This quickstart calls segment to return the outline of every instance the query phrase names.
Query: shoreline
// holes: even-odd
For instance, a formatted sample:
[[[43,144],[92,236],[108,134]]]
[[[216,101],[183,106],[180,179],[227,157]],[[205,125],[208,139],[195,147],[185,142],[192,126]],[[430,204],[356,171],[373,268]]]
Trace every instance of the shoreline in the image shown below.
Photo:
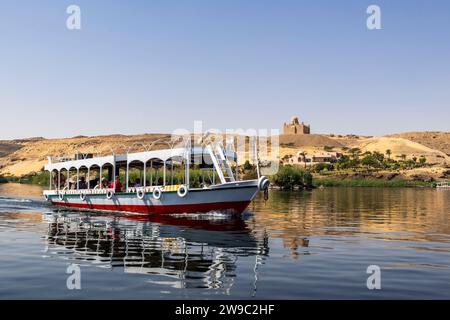
[[[299,187],[292,189],[295,190],[304,190],[327,187],[359,187],[363,188],[378,187],[403,188],[435,188],[436,184],[436,181],[428,182],[422,181],[397,179],[391,180],[371,178],[344,178],[336,176],[325,176],[327,177],[319,176],[313,176],[311,185],[307,187]],[[45,177],[45,174],[39,174],[34,176],[16,177],[0,177],[0,184],[13,183],[37,185],[45,187],[48,183],[48,178]],[[270,188],[276,190],[292,190],[272,183]]]
[[[334,178],[313,178],[313,186],[317,188],[318,187],[372,187],[411,188],[434,188],[436,183],[434,182],[429,182],[410,180],[395,180],[373,179],[344,179]]]

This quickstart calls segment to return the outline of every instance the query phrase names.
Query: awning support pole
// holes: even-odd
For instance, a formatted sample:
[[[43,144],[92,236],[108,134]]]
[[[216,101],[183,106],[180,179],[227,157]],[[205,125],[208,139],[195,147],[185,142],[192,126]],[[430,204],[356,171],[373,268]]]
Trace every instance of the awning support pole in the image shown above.
[[[150,186],[153,186],[153,162],[151,159],[150,164]]]
[[[163,186],[167,185],[166,184],[166,162],[164,159],[163,172]]]
[[[127,160],[126,173],[126,192],[128,192],[129,184],[129,164]]]
[[[144,161],[143,170],[143,183],[141,184],[145,189],[146,185],[146,161]]]
[[[90,189],[90,167],[88,168],[87,177],[87,189]]]
[[[103,189],[102,176],[102,166],[101,164],[99,171],[99,188],[102,189]]]

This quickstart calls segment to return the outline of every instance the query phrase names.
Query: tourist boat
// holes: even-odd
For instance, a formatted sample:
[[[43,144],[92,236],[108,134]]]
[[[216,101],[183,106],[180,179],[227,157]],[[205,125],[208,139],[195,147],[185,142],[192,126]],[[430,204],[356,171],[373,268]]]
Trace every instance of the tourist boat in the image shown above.
[[[260,176],[258,164],[257,169],[258,179],[248,180],[238,180],[237,153],[230,147],[225,148],[222,143],[214,142],[203,143],[193,147],[190,138],[188,142],[181,146],[157,150],[148,150],[134,153],[112,154],[107,156],[79,155],[71,159],[67,158],[50,159],[44,169],[50,172],[49,190],[43,192],[45,199],[53,205],[57,206],[89,210],[118,211],[144,214],[176,214],[218,211],[224,213],[242,213],[260,190],[267,194],[269,183],[268,177]],[[233,173],[231,162],[235,163],[235,173]]]
[[[436,186],[437,189],[450,189],[450,183],[448,182],[439,182],[441,183],[437,183]]]

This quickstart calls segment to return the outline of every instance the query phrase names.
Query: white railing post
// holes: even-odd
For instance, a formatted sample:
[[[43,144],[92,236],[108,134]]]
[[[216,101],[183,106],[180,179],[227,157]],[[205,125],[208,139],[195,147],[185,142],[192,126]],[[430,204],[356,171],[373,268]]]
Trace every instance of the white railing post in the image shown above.
[[[77,186],[77,190],[79,190],[79,168],[77,168],[77,174],[76,178],[77,180],[76,184]]]
[[[113,171],[112,177],[113,179],[113,186],[115,192],[116,189],[116,167],[115,160],[114,158]]]
[[[143,165],[144,170],[143,175],[143,181],[144,179],[143,183],[140,184],[144,187],[145,190],[146,184],[146,161],[144,161],[144,167]]]
[[[167,185],[166,184],[166,160],[164,160],[163,169],[163,186]]]
[[[90,167],[88,167],[87,176],[87,189],[90,189]]]
[[[237,153],[235,153],[236,155],[236,159],[235,166],[236,164],[235,171],[235,180],[238,181],[239,181],[239,170],[238,157]]]
[[[127,159],[126,174],[126,192],[128,192],[129,184],[129,163]]]
[[[153,186],[153,171],[152,173],[153,169],[153,160],[150,160],[150,186]]]
[[[102,165],[100,165],[99,172],[99,188],[102,189],[103,189],[102,178]]]
[[[190,151],[190,147],[189,145],[186,158],[185,179],[185,183],[188,189],[189,187],[189,183],[190,183],[189,179],[190,175],[190,161],[191,155]]]

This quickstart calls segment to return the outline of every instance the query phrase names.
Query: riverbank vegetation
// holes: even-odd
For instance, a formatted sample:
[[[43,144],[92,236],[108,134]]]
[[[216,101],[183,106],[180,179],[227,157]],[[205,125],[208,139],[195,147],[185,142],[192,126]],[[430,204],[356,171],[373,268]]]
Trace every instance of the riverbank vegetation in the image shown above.
[[[406,177],[405,172],[421,168],[429,168],[433,165],[428,163],[424,156],[407,159],[406,155],[400,155],[397,159],[393,159],[391,150],[387,149],[385,153],[368,151],[363,153],[359,148],[343,148],[344,154],[336,161],[332,163],[325,162],[303,167],[304,170],[312,173],[313,177],[313,186],[317,187],[322,186],[370,187],[413,187],[434,186],[435,180],[432,176],[425,174],[410,174]],[[325,151],[331,151],[330,148],[324,148]]]
[[[0,183],[13,182],[17,183],[32,184],[44,186],[48,186],[49,184],[49,173],[44,171],[41,171],[37,173],[34,173],[20,177],[3,177],[3,179],[0,178]]]
[[[313,188],[313,177],[311,173],[306,170],[297,167],[286,165],[288,166],[282,166],[276,174],[270,177],[271,184],[275,186],[284,190],[304,189]]]
[[[405,176],[404,171],[431,166],[424,157],[407,159],[404,155],[397,159],[393,159],[391,151],[387,149],[385,153],[367,151],[363,153],[357,148],[344,149],[345,154],[333,163],[319,163],[315,165],[302,166],[296,165],[281,165],[277,173],[269,177],[272,186],[283,190],[306,189],[317,187],[341,186],[346,187],[416,187],[433,186],[435,180],[426,174]],[[190,172],[190,185],[195,188],[211,184],[218,181],[218,177],[210,171],[193,168]],[[49,185],[49,173],[41,171],[18,178],[10,177],[0,177],[0,182],[15,182],[35,184],[45,186]],[[241,179],[257,179],[256,166],[247,161],[239,167],[239,175]],[[184,182],[184,168],[173,172],[173,178],[169,170],[166,177],[168,183],[180,184]],[[131,185],[138,179],[142,179],[141,172],[131,170],[129,176]],[[162,184],[162,172],[153,174],[154,183]],[[120,181],[125,185],[125,179],[124,172],[120,172]],[[329,152],[331,148],[326,148]]]
[[[398,170],[404,170],[423,167],[427,166],[427,162],[426,158],[422,156],[418,158],[414,157],[407,159],[405,154],[400,155],[400,159],[396,160],[391,157],[392,153],[391,150],[387,149],[385,154],[377,151],[369,151],[362,153],[359,148],[349,148],[351,149],[344,148],[345,153],[336,163],[335,169],[343,169],[358,170],[362,169],[366,171],[370,171],[389,170],[393,171]]]

